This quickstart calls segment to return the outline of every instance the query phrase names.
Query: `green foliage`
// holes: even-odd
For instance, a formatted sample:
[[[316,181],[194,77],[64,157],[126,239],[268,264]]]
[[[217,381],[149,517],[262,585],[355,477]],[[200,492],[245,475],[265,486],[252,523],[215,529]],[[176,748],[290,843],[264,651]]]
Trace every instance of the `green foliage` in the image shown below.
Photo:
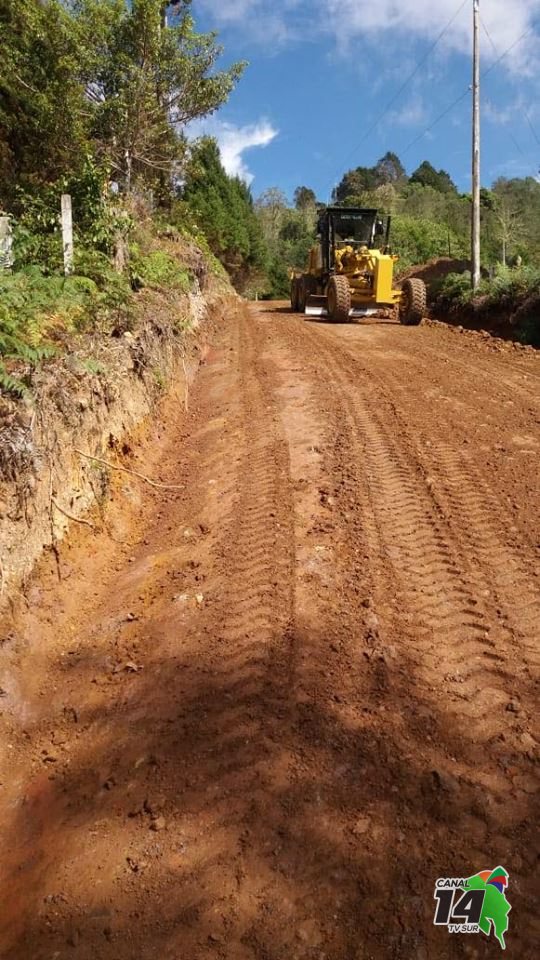
[[[499,265],[492,280],[484,280],[479,292],[487,294],[494,305],[500,305],[513,304],[531,296],[539,297],[540,291],[540,269],[533,267],[524,267],[517,269]]]
[[[37,270],[13,276],[0,270],[0,387],[5,391],[19,395],[25,394],[27,387],[23,380],[9,372],[6,368],[5,361],[18,360],[31,367],[55,353],[52,344],[46,342],[43,335],[44,318],[47,308],[51,308],[56,299],[56,291],[49,290],[49,282]]]
[[[104,254],[95,249],[77,249],[75,256],[75,268],[79,280],[84,278],[94,282],[97,293],[93,307],[89,312],[95,320],[105,320],[108,314],[116,315],[120,312],[127,314],[129,310],[132,293],[128,278],[114,269],[109,258]]]
[[[257,291],[266,298],[283,298],[288,296],[290,288],[289,272],[291,268],[305,268],[310,247],[314,244],[316,234],[317,208],[313,200],[315,196],[313,191],[305,187],[299,187],[295,192],[295,208],[290,208],[284,194],[276,188],[267,189],[256,201],[256,210],[266,247],[269,253],[266,281]]]
[[[410,178],[410,183],[417,183],[424,187],[430,187],[441,193],[452,193],[457,194],[457,190],[451,178],[447,172],[443,170],[436,171],[434,167],[426,160],[414,171]]]
[[[74,29],[74,22],[65,4],[57,0],[4,0],[0,6],[0,34],[2,38],[2,69],[0,73],[0,203],[10,210],[17,186],[32,192],[63,175],[76,174],[88,147],[87,124],[88,105],[84,95],[84,88],[78,75],[81,55]]]
[[[114,273],[107,259],[102,255],[91,252],[78,259],[79,270],[85,266],[88,275],[46,275],[36,266],[27,267],[12,274],[0,270],[0,355],[6,360],[18,360],[31,367],[55,353],[67,334],[78,332],[97,325],[115,321],[121,309],[124,314],[131,291],[125,279]],[[5,378],[1,383],[4,389],[21,392],[21,383],[9,385]],[[88,276],[93,271],[94,279]]]
[[[407,175],[404,167],[396,153],[388,151],[377,163],[374,169],[374,173],[376,182],[376,186],[383,186],[387,184],[399,185],[407,180]]]
[[[18,189],[16,199],[19,215],[15,223],[13,249],[16,267],[32,264],[37,264],[53,272],[62,269],[63,255],[60,219],[60,191],[55,187],[49,187],[37,194],[31,194]]]
[[[424,161],[412,175],[409,179],[400,158],[394,152],[388,152],[372,167],[358,167],[346,173],[334,191],[333,197],[335,201],[341,204],[348,204],[357,203],[362,196],[367,193],[372,193],[378,188],[390,185],[398,189],[404,188],[409,184],[416,184],[422,187],[430,187],[438,192],[445,193],[458,193],[448,173],[444,170],[436,171],[428,161]]]
[[[93,376],[98,376],[106,374],[106,369],[103,364],[94,358],[90,357],[80,360],[80,364],[83,369],[89,374]]]
[[[75,26],[81,49],[86,53],[81,68],[92,105],[90,124],[91,135],[110,162],[116,177],[128,192],[137,178],[151,184],[162,196],[170,193],[171,178],[186,155],[186,142],[180,131],[184,125],[195,118],[213,112],[226,100],[242,73],[245,64],[238,63],[225,70],[217,70],[216,65],[221,52],[213,34],[196,35],[187,0],[176,3],[169,25],[165,20],[166,3],[160,0],[78,0],[75,5]]]
[[[530,267],[510,268],[500,265],[492,278],[484,277],[477,293],[472,292],[470,271],[460,274],[450,274],[442,281],[436,296],[436,305],[446,311],[474,307],[477,315],[488,318],[492,313],[500,320],[502,316],[514,327],[518,338],[523,342],[540,348],[540,269]]]
[[[93,203],[101,207],[91,175],[102,170],[109,171],[127,192],[137,179],[152,188],[160,199],[167,201],[172,191],[172,178],[186,155],[185,123],[213,112],[225,101],[241,75],[245,64],[237,63],[222,71],[216,68],[221,52],[213,34],[196,34],[188,0],[170,4],[157,0],[5,0],[0,7],[0,33],[2,37],[2,70],[0,76],[0,204],[10,210],[17,206],[16,189],[34,195],[63,180],[72,181],[74,197],[90,215]],[[98,208],[90,222],[96,235],[90,238],[90,224],[82,222],[80,227],[100,250],[107,244],[101,229],[110,225],[98,223],[103,211]],[[172,15],[165,21],[166,8],[173,6]]]
[[[2,70],[0,76],[0,206],[13,216],[15,273],[0,273],[0,355],[6,359],[0,370],[0,386],[15,392],[25,387],[4,363],[36,364],[69,335],[89,328],[109,332],[130,321],[132,301],[131,283],[188,291],[193,280],[189,272],[164,250],[133,248],[132,275],[113,269],[112,258],[121,269],[122,251],[134,228],[131,212],[144,196],[165,208],[171,205],[188,151],[183,125],[214,111],[225,101],[241,75],[244,64],[218,69],[221,51],[214,34],[196,34],[188,0],[170,4],[160,0],[4,0],[0,5],[0,34],[2,38]],[[224,270],[212,251],[237,275],[264,261],[266,252],[247,186],[225,177],[219,184],[225,223],[218,224],[206,257],[216,273]],[[60,203],[63,192],[71,194],[74,218],[75,276],[64,277]],[[137,201],[124,198],[136,185]],[[189,213],[201,221],[199,203]],[[202,209],[212,211],[211,198]]]
[[[130,249],[130,269],[132,286],[136,288],[143,286],[177,289],[187,293],[194,281],[187,270],[179,265],[178,261],[163,250],[155,250],[145,254],[141,253],[139,246],[135,244]]]
[[[284,262],[281,258],[273,257],[270,261],[267,272],[267,276],[268,280],[266,288],[262,295],[263,299],[284,299],[288,298],[290,290],[290,282],[288,270],[286,268]]]
[[[437,293],[437,302],[448,307],[456,305],[463,306],[470,304],[473,298],[472,281],[470,270],[459,274],[455,273],[448,274],[440,283]]]
[[[302,211],[316,206],[317,201],[315,192],[310,188],[304,186],[300,186],[295,189],[293,200],[295,208]]]
[[[424,263],[435,257],[447,256],[454,257],[463,257],[467,255],[467,247],[464,241],[449,228],[443,224],[410,216],[398,215],[392,220],[391,247],[400,257],[399,269],[402,270],[412,265]]]
[[[41,265],[43,269],[51,273],[60,271],[63,266],[60,208],[62,193],[69,193],[72,198],[74,217],[74,235],[76,248],[93,248],[105,254],[111,254],[118,237],[127,237],[132,230],[132,219],[119,203],[114,204],[107,194],[108,173],[105,168],[95,163],[91,156],[86,156],[78,176],[73,178],[64,177],[34,193],[17,188],[14,203],[17,215],[14,237],[15,266],[20,267],[32,263]]]
[[[333,191],[333,198],[334,202],[348,205],[352,205],[355,198],[361,197],[365,192],[374,190],[379,185],[374,168],[358,167],[345,173],[340,183]]]
[[[266,252],[263,236],[254,210],[252,197],[248,187],[238,178],[228,177],[222,165],[217,144],[210,138],[202,138],[194,147],[183,190],[182,197],[191,212],[196,229],[204,232],[211,250],[227,270],[238,290],[244,289],[252,273],[265,268]]]

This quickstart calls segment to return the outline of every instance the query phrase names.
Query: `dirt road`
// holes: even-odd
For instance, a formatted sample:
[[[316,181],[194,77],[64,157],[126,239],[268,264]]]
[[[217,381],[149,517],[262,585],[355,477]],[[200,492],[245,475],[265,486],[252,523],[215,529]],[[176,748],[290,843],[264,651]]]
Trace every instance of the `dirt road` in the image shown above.
[[[301,960],[431,960],[499,955],[495,939],[451,934],[433,925],[435,879],[504,866],[510,873],[509,957],[539,957],[538,683],[540,654],[539,512],[540,360],[509,348],[498,352],[486,343],[440,326],[405,328],[382,321],[344,327],[305,322],[277,304],[242,308],[225,319],[192,393],[187,414],[169,402],[153,439],[126,463],[183,489],[164,492],[120,475],[101,533],[81,528],[55,559],[45,561],[28,593],[29,606],[4,623],[0,637],[2,766],[0,772],[1,956],[7,960]]]

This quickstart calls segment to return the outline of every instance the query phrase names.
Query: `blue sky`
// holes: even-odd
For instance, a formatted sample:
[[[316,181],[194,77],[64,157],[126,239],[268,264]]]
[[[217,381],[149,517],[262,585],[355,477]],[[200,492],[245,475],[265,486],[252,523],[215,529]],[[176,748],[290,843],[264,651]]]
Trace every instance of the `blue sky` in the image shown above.
[[[347,168],[372,164],[389,149],[397,152],[410,173],[423,159],[448,170],[461,190],[470,190],[470,103],[472,0],[247,0],[191,0],[198,31],[216,30],[224,49],[223,63],[245,58],[250,64],[227,105],[202,126],[219,140],[226,168],[250,181],[255,196],[274,185],[291,197],[296,185],[311,186],[324,201]],[[487,185],[498,177],[537,175],[540,168],[540,0],[480,0],[482,56],[483,182]],[[432,123],[463,93],[467,96],[430,130]],[[424,58],[424,63],[389,109],[388,104]]]

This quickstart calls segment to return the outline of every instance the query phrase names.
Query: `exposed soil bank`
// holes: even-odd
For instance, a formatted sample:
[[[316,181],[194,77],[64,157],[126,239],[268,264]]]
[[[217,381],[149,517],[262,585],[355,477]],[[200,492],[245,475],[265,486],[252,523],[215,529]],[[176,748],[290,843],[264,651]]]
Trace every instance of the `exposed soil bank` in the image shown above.
[[[138,297],[138,321],[132,330],[111,338],[85,338],[82,348],[44,365],[34,374],[31,399],[25,402],[0,399],[0,552],[2,596],[4,603],[27,578],[44,548],[56,548],[73,518],[82,519],[90,508],[104,505],[112,472],[107,466],[89,458],[95,457],[129,467],[130,438],[152,428],[152,418],[166,391],[173,390],[179,404],[186,404],[190,383],[205,352],[212,322],[221,322],[224,305],[236,297],[224,282],[207,277],[204,294],[198,289],[188,296],[171,296],[145,291]],[[92,360],[86,359],[91,346]]]
[[[487,296],[479,297],[472,303],[465,305],[440,297],[441,284],[449,274],[461,274],[470,270],[470,261],[442,257],[434,259],[423,265],[411,267],[399,278],[400,282],[407,277],[419,277],[426,283],[430,308],[430,316],[435,320],[447,323],[452,326],[477,332],[483,335],[490,335],[502,341],[510,341],[516,344],[517,349],[534,349],[540,347],[540,298],[536,295],[524,296],[518,301],[491,303]]]

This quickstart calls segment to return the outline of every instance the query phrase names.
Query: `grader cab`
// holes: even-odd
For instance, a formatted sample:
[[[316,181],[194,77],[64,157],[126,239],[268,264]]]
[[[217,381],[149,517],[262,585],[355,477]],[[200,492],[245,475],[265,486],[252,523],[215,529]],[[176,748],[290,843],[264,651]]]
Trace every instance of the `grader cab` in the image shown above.
[[[394,269],[397,258],[389,252],[390,217],[382,218],[375,209],[344,207],[331,207],[324,210],[319,217],[317,243],[311,249],[306,272],[293,274],[291,281],[291,308],[312,317],[328,316],[332,321],[343,323],[355,318],[383,315],[392,310],[397,311],[401,323],[408,325],[419,325],[426,311],[426,288],[422,280],[415,278],[405,280],[400,289],[394,286]]]

